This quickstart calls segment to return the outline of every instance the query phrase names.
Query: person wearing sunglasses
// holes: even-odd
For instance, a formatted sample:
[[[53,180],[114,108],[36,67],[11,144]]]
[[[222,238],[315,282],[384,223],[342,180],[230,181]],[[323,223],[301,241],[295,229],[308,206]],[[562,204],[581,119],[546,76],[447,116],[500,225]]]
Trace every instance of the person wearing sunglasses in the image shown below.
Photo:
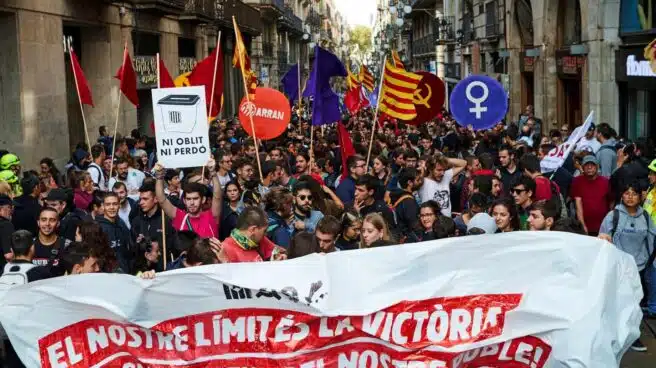
[[[534,179],[524,175],[517,178],[513,183],[511,191],[511,194],[518,207],[518,211],[520,222],[520,230],[528,230],[528,226],[529,208],[533,202],[536,185]]]
[[[298,231],[314,232],[317,224],[324,216],[324,215],[321,211],[313,210],[313,202],[314,198],[309,184],[305,181],[300,181],[295,184],[293,193],[294,195],[294,228]]]

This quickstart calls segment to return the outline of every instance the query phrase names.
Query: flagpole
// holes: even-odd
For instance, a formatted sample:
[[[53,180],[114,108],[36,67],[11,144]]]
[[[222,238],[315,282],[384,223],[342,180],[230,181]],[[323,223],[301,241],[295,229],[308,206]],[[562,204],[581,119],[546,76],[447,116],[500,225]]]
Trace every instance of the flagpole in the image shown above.
[[[301,116],[302,100],[301,79],[301,71],[300,56],[297,56],[297,66],[298,86],[298,110],[297,114],[299,118],[299,122],[300,124]]]
[[[210,107],[209,111],[210,119],[212,118],[212,109],[214,100],[215,88],[216,79],[218,66],[219,57],[221,56],[220,51],[220,43],[222,32],[220,29],[217,38],[216,48],[217,52],[217,56],[215,59],[213,77],[212,82],[212,86],[210,100]],[[217,112],[217,117],[220,112],[221,109],[219,105],[219,108]],[[209,124],[209,120],[208,118],[208,122]]]
[[[381,79],[379,85],[379,95],[377,103],[374,117],[372,127],[372,131],[371,136],[366,163],[366,168],[370,167],[369,166],[370,159],[373,143],[375,132],[377,125],[377,121],[379,112],[380,100],[380,94],[382,90],[382,86],[385,74],[387,55],[385,55],[382,67]]]
[[[112,157],[110,165],[109,178],[111,178],[113,170],[113,165],[116,158],[115,156],[116,152],[116,143],[117,131],[118,123],[120,115],[120,107],[122,98],[121,97],[121,89],[119,84],[118,93],[118,101],[116,109],[116,118],[115,122],[113,139],[112,148]],[[127,51],[127,43],[126,41],[124,48],[123,60],[122,64],[125,63],[125,54]]]
[[[262,169],[259,154],[259,148],[257,142],[257,138],[256,134],[252,115],[249,114],[249,118],[251,127],[252,134],[254,139],[254,144],[256,152],[256,158],[258,166],[258,170],[261,182],[263,180]],[[242,74],[242,78],[244,86],[246,98],[249,103],[251,103],[249,93],[248,86],[245,74],[245,67],[244,62],[245,62],[241,56],[243,52],[239,52],[240,58],[240,67]],[[235,16],[232,16],[234,30],[237,35],[237,25]],[[234,46],[239,48],[239,42],[235,42],[238,44]]]
[[[73,63],[72,52],[72,48],[70,43],[70,39],[67,40],[69,55],[74,76],[75,83],[82,116],[85,133],[85,136],[89,152],[90,152],[91,148],[86,119],[80,94],[79,88],[76,71]]]
[[[161,217],[162,243],[163,270],[166,271],[167,267],[167,255],[165,223],[165,214],[164,210],[160,205]],[[161,81],[160,58],[160,54],[158,53],[156,54],[157,72],[157,89],[161,88]]]

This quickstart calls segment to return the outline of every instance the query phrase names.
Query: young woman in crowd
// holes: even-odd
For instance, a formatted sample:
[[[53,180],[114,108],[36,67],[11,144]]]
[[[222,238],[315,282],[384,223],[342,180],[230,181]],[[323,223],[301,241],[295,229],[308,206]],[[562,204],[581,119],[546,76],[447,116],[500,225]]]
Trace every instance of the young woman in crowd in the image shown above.
[[[92,199],[89,205],[86,209],[88,213],[94,220],[98,218],[104,214],[103,205],[104,193],[99,190],[95,190],[92,195]]]
[[[115,252],[110,246],[108,236],[96,222],[88,221],[84,221],[78,225],[75,236],[75,241],[79,242],[83,242],[96,249],[96,251],[99,256],[99,264],[101,272],[110,273],[125,273],[129,271],[120,269],[117,262]]]
[[[358,213],[353,210],[348,210],[343,213],[341,223],[342,229],[341,233],[336,242],[335,247],[341,250],[351,250],[359,248],[359,244],[362,226],[362,220]]]
[[[384,187],[386,187],[390,179],[391,175],[390,168],[389,166],[390,162],[388,158],[383,155],[378,155],[373,161],[372,175],[378,179],[382,182]]]
[[[92,180],[91,176],[87,171],[81,172],[73,173],[71,177],[71,183],[76,185],[72,188],[74,188],[74,204],[77,209],[87,210],[93,200],[94,184]]]
[[[419,211],[419,220],[418,224],[420,228],[414,232],[414,242],[418,242],[432,240],[436,239],[434,230],[434,226],[438,218],[441,214],[439,204],[435,201],[431,200],[421,204]]]
[[[515,203],[511,198],[502,198],[493,202],[491,206],[490,214],[495,220],[498,229],[497,233],[516,231],[520,230],[520,222],[519,217]]]
[[[239,212],[239,205],[241,197],[240,187],[237,182],[232,181],[226,184],[225,191],[224,200],[219,229],[219,240],[223,240],[229,236],[231,231],[235,228]]]
[[[41,173],[40,175],[41,179],[45,181],[50,188],[58,188],[64,186],[63,176],[54,164],[53,160],[49,157],[45,157],[40,161],[40,165]]]
[[[135,276],[139,276],[144,272],[153,270],[157,272],[161,271],[160,265],[161,263],[161,252],[159,242],[146,238],[142,238],[137,245],[137,254],[134,266],[132,272]]]
[[[379,246],[392,241],[392,239],[388,224],[380,214],[376,213],[370,213],[363,219],[362,226],[360,248],[369,248]]]

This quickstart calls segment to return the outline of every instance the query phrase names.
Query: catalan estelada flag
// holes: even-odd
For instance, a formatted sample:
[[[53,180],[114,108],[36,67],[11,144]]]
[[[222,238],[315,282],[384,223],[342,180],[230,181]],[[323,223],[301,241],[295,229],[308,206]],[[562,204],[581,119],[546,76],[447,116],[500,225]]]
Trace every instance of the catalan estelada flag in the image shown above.
[[[404,65],[399,56],[397,51],[396,50],[392,50],[392,58],[394,65],[396,68],[405,69]]]
[[[362,65],[360,69],[359,79],[363,86],[369,91],[373,91],[374,87],[374,77],[365,65]]]
[[[350,69],[350,67],[347,63],[346,67],[347,71],[347,86],[349,90],[355,88],[360,87],[361,84],[358,78],[353,74],[352,73]]]
[[[257,85],[257,81],[256,74],[252,71],[251,66],[250,59],[247,53],[246,47],[234,16],[233,17],[233,22],[236,42],[235,43],[233,58],[233,66],[236,68],[241,68],[247,86],[248,94],[252,100],[255,96],[255,92]]]
[[[388,61],[385,66],[381,95],[379,99],[379,107],[380,111],[394,118],[405,121],[414,119],[417,115],[413,99],[413,95],[421,80],[422,76],[396,67]]]

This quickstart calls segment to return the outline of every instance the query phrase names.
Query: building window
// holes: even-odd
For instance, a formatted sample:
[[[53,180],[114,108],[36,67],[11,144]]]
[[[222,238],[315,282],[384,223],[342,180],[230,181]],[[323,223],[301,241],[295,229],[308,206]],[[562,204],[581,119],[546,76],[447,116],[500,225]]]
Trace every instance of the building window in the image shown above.
[[[184,38],[180,37],[178,40],[178,51],[179,57],[183,57],[194,58],[196,57],[196,44],[194,39]]]
[[[520,36],[522,41],[522,45],[529,46],[533,46],[533,23],[531,3],[530,0],[517,0],[515,3],[515,11],[516,19],[519,30]]]
[[[558,44],[562,46],[567,46],[575,44],[580,44],[582,39],[581,34],[581,14],[580,5],[578,0],[560,0],[558,30],[559,28],[559,40]]]
[[[153,56],[159,53],[159,35],[151,33],[140,32],[132,31],[132,36],[134,51],[134,55],[149,55]]]
[[[620,19],[620,32],[623,33],[642,32],[656,29],[656,1],[652,0],[621,0]]]

